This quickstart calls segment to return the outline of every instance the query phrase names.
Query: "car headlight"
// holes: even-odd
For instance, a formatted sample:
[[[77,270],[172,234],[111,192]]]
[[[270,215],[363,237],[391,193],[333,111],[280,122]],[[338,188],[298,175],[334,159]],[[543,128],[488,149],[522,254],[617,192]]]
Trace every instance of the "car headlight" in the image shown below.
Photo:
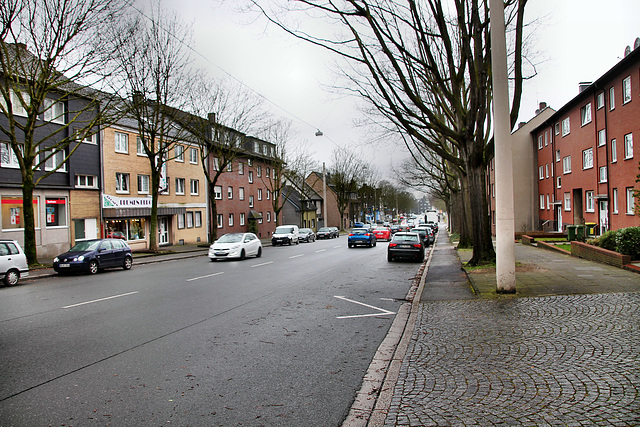
[[[78,257],[77,260],[81,262],[84,261],[85,257],[82,255]]]
[[[59,261],[58,257],[55,257],[53,261],[54,262],[59,262]]]

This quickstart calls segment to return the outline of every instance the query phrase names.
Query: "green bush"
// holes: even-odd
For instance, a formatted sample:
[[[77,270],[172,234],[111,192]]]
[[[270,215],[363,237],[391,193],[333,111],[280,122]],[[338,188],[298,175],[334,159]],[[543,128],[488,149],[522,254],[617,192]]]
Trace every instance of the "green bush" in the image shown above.
[[[593,244],[607,250],[616,251],[617,245],[616,241],[616,237],[618,233],[618,230],[611,230],[602,234],[599,238],[595,239]]]
[[[627,227],[629,228],[619,229],[615,238],[616,244],[616,251],[625,255],[629,255],[636,258],[640,255],[640,227]]]

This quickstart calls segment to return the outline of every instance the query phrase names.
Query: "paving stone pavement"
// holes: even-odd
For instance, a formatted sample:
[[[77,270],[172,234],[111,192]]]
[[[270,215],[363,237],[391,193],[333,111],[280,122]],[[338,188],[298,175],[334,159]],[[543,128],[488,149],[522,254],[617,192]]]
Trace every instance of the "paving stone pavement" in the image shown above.
[[[442,287],[447,286],[441,274],[430,277],[428,272],[415,327],[400,370],[384,425],[393,426],[640,426],[640,292],[590,293],[497,299],[468,298],[462,282],[452,282],[447,285],[458,286],[449,301],[444,298]],[[458,263],[450,244],[445,242],[435,248],[433,266]],[[584,274],[582,267],[573,274]]]

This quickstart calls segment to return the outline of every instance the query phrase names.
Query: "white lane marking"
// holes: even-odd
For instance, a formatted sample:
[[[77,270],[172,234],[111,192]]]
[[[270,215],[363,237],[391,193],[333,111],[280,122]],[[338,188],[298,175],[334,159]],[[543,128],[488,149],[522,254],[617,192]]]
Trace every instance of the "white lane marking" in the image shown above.
[[[66,306],[62,307],[62,309],[66,309],[84,305],[103,301],[121,297],[136,294],[138,293],[138,291],[134,291],[134,292],[127,293],[103,298],[84,302]]]
[[[320,249],[322,250],[317,250],[314,252],[318,253],[326,251],[326,249]]]
[[[271,262],[267,262],[253,265],[250,267],[252,268],[266,265],[274,263],[273,262],[272,260]]]
[[[299,255],[290,256],[289,258],[291,259],[303,256],[305,254],[297,254]]]
[[[392,315],[397,313],[367,304],[353,300],[347,298],[343,296],[333,296],[336,298],[349,302],[364,306],[373,309],[380,311],[380,313],[376,313],[360,315],[343,316],[339,316],[336,318],[341,319],[355,318],[364,317],[369,317],[385,315]]]
[[[210,275],[201,276],[193,278],[187,279],[188,282],[191,281],[197,280],[223,274],[225,272],[216,272],[218,273],[208,274]]]
[[[337,245],[332,247],[335,249],[344,247],[341,245]]]

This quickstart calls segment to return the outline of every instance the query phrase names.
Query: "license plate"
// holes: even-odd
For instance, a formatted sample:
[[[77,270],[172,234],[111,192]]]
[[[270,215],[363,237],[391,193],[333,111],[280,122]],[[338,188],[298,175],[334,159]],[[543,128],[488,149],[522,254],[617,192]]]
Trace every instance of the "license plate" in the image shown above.
[[[399,245],[400,248],[408,248],[406,249],[413,247],[410,245]]]
[[[228,253],[220,252],[216,252],[215,255],[218,256],[226,256],[227,254]]]
[[[70,264],[66,263],[62,263],[64,264],[59,264],[59,267],[63,268],[67,268],[70,267]]]

